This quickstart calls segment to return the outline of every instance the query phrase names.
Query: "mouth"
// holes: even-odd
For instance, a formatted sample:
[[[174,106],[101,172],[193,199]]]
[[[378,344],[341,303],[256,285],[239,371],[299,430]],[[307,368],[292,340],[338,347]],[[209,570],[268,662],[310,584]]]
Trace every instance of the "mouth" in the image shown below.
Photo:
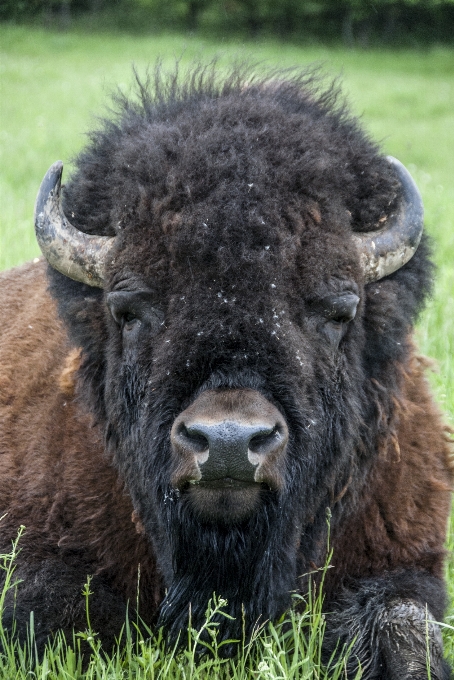
[[[243,490],[252,489],[269,488],[268,486],[261,483],[246,481],[230,477],[224,477],[222,478],[207,480],[191,480],[186,484],[186,488],[192,488],[197,487],[209,490],[223,489],[232,490]]]
[[[245,520],[249,517],[260,507],[262,494],[268,492],[270,487],[266,484],[246,481],[230,477],[223,477],[218,479],[202,480],[191,480],[187,482],[182,490],[196,516],[202,521],[225,525],[234,524]]]

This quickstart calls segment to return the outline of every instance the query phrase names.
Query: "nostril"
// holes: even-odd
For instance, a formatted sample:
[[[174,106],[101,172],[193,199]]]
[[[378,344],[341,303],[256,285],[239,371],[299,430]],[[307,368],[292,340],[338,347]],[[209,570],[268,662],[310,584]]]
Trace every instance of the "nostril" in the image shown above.
[[[183,422],[178,429],[178,436],[181,442],[187,447],[191,449],[196,453],[201,453],[209,449],[209,443],[206,436],[195,428],[191,427],[187,428]]]
[[[281,443],[282,437],[279,426],[277,425],[270,430],[261,432],[255,435],[250,439],[248,447],[250,452],[264,455],[271,452],[274,449]]]

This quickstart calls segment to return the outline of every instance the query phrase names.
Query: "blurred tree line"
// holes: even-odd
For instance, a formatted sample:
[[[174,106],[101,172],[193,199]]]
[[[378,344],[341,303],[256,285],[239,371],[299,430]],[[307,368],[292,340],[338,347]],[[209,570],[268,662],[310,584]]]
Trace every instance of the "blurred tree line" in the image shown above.
[[[454,41],[454,0],[0,0],[0,19],[17,21],[35,19],[65,27],[75,20],[88,26],[147,31],[172,28],[191,31],[204,30],[227,33],[241,33],[248,36],[271,35],[288,38],[328,41],[341,41],[345,44],[365,46],[376,43],[426,43]]]

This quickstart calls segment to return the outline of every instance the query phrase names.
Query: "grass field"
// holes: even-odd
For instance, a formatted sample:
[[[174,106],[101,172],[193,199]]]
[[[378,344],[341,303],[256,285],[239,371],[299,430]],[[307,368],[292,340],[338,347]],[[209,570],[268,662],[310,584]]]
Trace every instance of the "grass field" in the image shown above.
[[[299,47],[268,42],[239,44],[202,41],[194,37],[176,36],[131,37],[124,35],[60,33],[3,24],[0,28],[1,57],[0,124],[0,269],[6,269],[38,255],[32,224],[33,204],[40,181],[50,164],[60,157],[65,163],[65,177],[71,170],[71,159],[84,144],[84,132],[97,123],[93,116],[104,114],[109,91],[118,85],[127,91],[131,83],[131,63],[142,73],[158,56],[168,65],[178,57],[186,64],[195,58],[208,59],[218,55],[220,67],[237,57],[279,66],[303,66],[315,62],[321,63],[329,76],[342,75],[344,89],[354,112],[362,116],[364,126],[374,138],[380,140],[385,151],[399,158],[411,171],[421,190],[425,205],[427,230],[433,236],[438,273],[434,297],[419,322],[417,336],[421,351],[437,360],[438,368],[431,378],[435,392],[450,422],[454,424],[454,85],[454,51],[440,48],[426,52],[412,51],[388,52]],[[262,672],[249,677],[289,677],[310,678],[321,677],[311,659],[307,671],[296,673],[265,669],[270,663],[262,658]],[[89,677],[165,677],[156,675],[122,674],[128,663],[123,660],[115,673]],[[451,556],[447,566],[451,603],[454,599],[454,562]],[[454,664],[454,635],[448,627],[445,634],[447,652]],[[82,677],[75,661],[74,673],[44,672],[39,677]],[[168,677],[199,677],[188,670],[184,673],[169,665]],[[454,622],[454,609],[450,608],[446,622]],[[302,658],[313,653],[301,647]],[[451,534],[447,549],[452,550],[454,538]],[[200,677],[213,677],[204,669]],[[165,660],[157,666],[164,672]]]

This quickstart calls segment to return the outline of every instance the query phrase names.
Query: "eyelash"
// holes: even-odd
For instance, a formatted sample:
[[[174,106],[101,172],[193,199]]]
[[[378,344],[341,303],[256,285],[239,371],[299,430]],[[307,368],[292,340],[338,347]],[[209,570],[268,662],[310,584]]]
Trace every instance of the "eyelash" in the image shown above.
[[[348,323],[353,320],[354,317],[351,317],[344,314],[340,314],[337,316],[335,316],[328,319],[328,321],[336,324],[343,325]]]
[[[121,326],[123,327],[128,324],[129,324],[138,319],[136,315],[133,313],[129,312],[125,312],[125,313],[121,315]]]

